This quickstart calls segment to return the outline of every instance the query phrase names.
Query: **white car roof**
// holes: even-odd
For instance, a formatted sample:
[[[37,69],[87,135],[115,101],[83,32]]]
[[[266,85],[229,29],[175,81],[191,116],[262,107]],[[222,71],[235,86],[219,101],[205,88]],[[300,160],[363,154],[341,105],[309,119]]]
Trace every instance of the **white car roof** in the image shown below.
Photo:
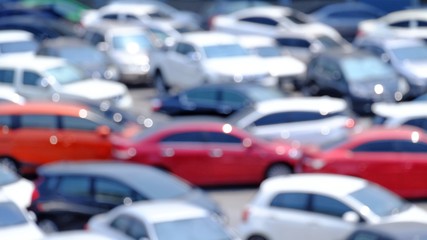
[[[423,19],[427,20],[427,9],[423,9],[419,8],[421,9],[408,9],[396,11],[390,13],[379,19]]]
[[[210,31],[200,31],[196,32],[191,32],[182,34],[182,40],[186,41],[198,46],[205,46],[223,44],[232,44],[239,43],[238,39],[235,35],[220,32]]]
[[[36,55],[37,56],[8,56],[0,57],[0,67],[5,68],[9,68],[13,69],[17,68],[30,69],[36,71],[43,71],[66,64],[66,61],[64,59],[57,57],[40,56]]]
[[[296,174],[285,176],[275,177],[264,180],[260,186],[260,191],[266,193],[273,194],[279,192],[284,192],[288,191],[295,192],[320,193],[327,195],[338,197],[346,196],[366,186],[368,182],[362,179],[354,177],[335,174],[323,174],[315,173],[313,174],[305,173]]]
[[[123,206],[116,208],[118,212],[119,211],[147,221],[151,223],[170,221],[181,219],[185,219],[210,216],[210,213],[208,211],[200,207],[184,202],[172,200],[159,201],[154,201],[136,202],[131,205],[127,206]]]
[[[264,46],[278,46],[274,38],[266,36],[256,35],[240,35],[239,37],[239,41],[242,46],[246,48],[252,48]]]
[[[34,35],[31,33],[27,31],[21,30],[0,30],[0,42],[8,42],[21,41],[34,40]]]
[[[138,3],[120,2],[114,2],[112,3],[107,5],[99,9],[101,12],[106,13],[130,13],[138,15],[145,15],[152,12],[156,11],[158,9],[155,5],[151,4]]]
[[[259,112],[265,114],[281,111],[296,111],[294,110],[303,111],[314,111],[322,113],[327,114],[331,112],[337,112],[344,111],[347,107],[347,103],[342,99],[327,97],[290,97],[288,98],[276,99],[264,101],[258,103],[253,106]]]
[[[9,86],[0,86],[0,103],[1,101],[1,100],[5,100],[18,104],[24,104],[26,100],[25,99],[25,98],[17,93],[14,87],[7,85]]]
[[[256,15],[262,15],[267,16],[271,18],[277,19],[281,19],[290,15],[291,15],[291,13],[295,11],[300,12],[296,10],[288,7],[272,5],[273,6],[257,6],[248,8],[231,13],[231,15],[237,16]]]
[[[426,112],[422,110],[427,109],[427,102],[423,102],[422,101],[418,102],[412,102],[390,103],[380,103],[380,102],[372,104],[372,111],[377,115],[389,118],[399,118],[419,116],[426,116],[427,112]]]

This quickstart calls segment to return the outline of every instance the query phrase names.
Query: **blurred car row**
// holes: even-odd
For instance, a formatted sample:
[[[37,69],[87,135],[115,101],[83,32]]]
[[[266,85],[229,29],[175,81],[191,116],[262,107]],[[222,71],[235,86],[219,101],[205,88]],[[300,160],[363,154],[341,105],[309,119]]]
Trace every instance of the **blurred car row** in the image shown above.
[[[0,218],[0,235],[6,239],[83,239],[84,234],[89,239],[219,239],[272,240],[285,238],[296,239],[399,239],[389,228],[406,230],[420,239],[426,235],[427,213],[403,199],[425,198],[427,194],[427,115],[423,113],[427,83],[423,74],[427,46],[423,40],[423,10],[406,10],[389,14],[357,2],[348,2],[325,6],[307,14],[291,8],[266,3],[240,6],[217,15],[213,12],[205,22],[195,14],[177,10],[160,1],[116,2],[85,12],[78,26],[42,10],[16,7],[0,10],[14,16],[5,18],[0,14]],[[258,192],[244,210],[238,229],[231,229],[221,208],[200,187],[259,184]],[[156,90],[156,97],[150,101],[153,112],[170,116],[171,120],[161,124],[147,116],[138,115],[129,88],[142,85]],[[360,127],[359,123],[365,115],[372,117],[375,126]],[[201,118],[180,118],[179,115],[203,115]],[[33,182],[22,177],[35,178]]]

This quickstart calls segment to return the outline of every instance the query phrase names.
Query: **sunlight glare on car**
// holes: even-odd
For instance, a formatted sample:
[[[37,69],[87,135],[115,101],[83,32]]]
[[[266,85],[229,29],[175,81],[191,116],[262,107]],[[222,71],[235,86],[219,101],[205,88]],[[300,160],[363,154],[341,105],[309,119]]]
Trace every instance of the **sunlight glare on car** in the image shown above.
[[[88,113],[87,114],[87,110],[85,109],[80,109],[79,113],[79,117],[82,118],[86,118]]]
[[[415,143],[419,142],[420,137],[418,132],[414,131],[415,132],[412,132],[411,136],[411,140],[414,144]]]
[[[222,128],[222,131],[227,134],[231,133],[232,129],[232,126],[229,124],[224,124]]]
[[[379,95],[383,93],[384,92],[384,88],[383,85],[380,84],[376,84],[374,88],[375,93]]]

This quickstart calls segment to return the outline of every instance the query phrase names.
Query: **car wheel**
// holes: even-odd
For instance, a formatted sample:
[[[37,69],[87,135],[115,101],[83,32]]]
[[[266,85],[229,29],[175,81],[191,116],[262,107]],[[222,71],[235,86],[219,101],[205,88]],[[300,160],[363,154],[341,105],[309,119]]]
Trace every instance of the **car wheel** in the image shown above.
[[[4,167],[7,168],[13,172],[18,173],[19,170],[16,162],[12,159],[8,157],[0,157],[0,167]]]
[[[169,88],[164,81],[162,74],[160,72],[156,74],[155,77],[154,81],[155,87],[157,91],[160,96],[163,95],[167,95],[169,90]]]
[[[42,219],[44,220],[40,220],[38,224],[39,228],[45,233],[52,233],[60,231],[56,223],[53,221],[49,219]]]
[[[247,239],[249,240],[267,240],[267,239],[261,236],[255,235],[256,236],[252,236]]]
[[[268,168],[265,175],[267,179],[268,178],[278,176],[283,176],[288,175],[293,173],[292,169],[288,166],[284,164],[274,164]]]

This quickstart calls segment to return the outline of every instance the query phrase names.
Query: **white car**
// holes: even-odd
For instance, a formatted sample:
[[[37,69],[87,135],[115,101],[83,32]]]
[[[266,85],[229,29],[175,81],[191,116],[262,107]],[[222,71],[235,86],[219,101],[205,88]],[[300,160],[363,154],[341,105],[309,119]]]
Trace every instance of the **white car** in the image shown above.
[[[211,29],[236,34],[257,34],[261,35],[274,36],[281,33],[291,33],[318,34],[320,33],[335,38],[342,39],[341,35],[336,30],[329,26],[319,22],[315,22],[307,15],[297,10],[288,7],[274,6],[260,6],[248,8],[224,15],[219,15],[212,19]]]
[[[33,56],[25,57],[11,56],[9,57],[0,58],[0,87],[7,87],[14,90],[18,94],[29,100],[37,99],[38,100],[50,100],[57,101],[61,98],[86,98],[101,101],[105,101],[118,107],[127,109],[132,106],[133,101],[128,89],[124,84],[107,80],[97,79],[85,79],[83,74],[79,69],[68,63],[64,59],[55,57]]]
[[[34,55],[39,45],[34,37],[32,33],[22,30],[0,30],[0,57],[11,55],[27,55],[29,56]]]
[[[358,33],[356,37],[356,40],[361,37],[371,36],[402,37],[409,37],[416,38],[427,39],[427,9],[409,9],[397,11],[392,12],[380,18],[376,19],[366,20],[359,23],[358,28]]]
[[[263,59],[248,52],[240,43],[238,37],[229,34],[209,31],[199,31],[201,32],[184,33],[181,38],[177,39],[174,46],[166,51],[153,56],[153,66],[150,74],[153,78],[156,87],[160,93],[174,89],[182,90],[208,83],[235,82],[251,82],[268,86],[275,86],[278,79],[271,76],[267,67],[263,62]]]
[[[278,139],[278,138],[290,140],[304,144],[323,144],[335,142],[345,137],[352,132],[355,126],[355,119],[351,117],[347,110],[347,103],[342,99],[326,97],[291,97],[282,99],[264,101],[256,104],[231,116],[227,119],[228,123],[244,129],[257,136],[267,139]]]
[[[152,202],[136,202],[130,205],[119,206],[107,213],[94,216],[89,221],[87,225],[89,230],[109,236],[116,240],[127,240],[142,239],[161,240],[180,239],[184,240],[197,239],[224,240],[232,240],[237,239],[234,233],[227,229],[222,221],[212,215],[206,210],[191,204],[175,200],[161,200]]]
[[[0,103],[14,103],[22,105],[23,104],[26,102],[25,98],[15,92],[15,90],[8,87],[0,86]]]
[[[293,239],[316,240],[336,240],[343,239],[361,224],[373,224],[410,221],[415,222],[427,223],[427,212],[420,208],[402,199],[393,193],[380,186],[359,178],[349,176],[329,174],[306,174],[302,173],[292,175],[272,178],[264,180],[255,196],[245,209],[243,213],[243,218],[239,228],[242,239],[249,240],[272,240]]]
[[[13,202],[6,197],[0,194],[0,233],[1,239],[10,240],[43,240],[44,234],[37,225],[34,220],[35,216],[26,210],[19,207]]]
[[[146,0],[144,1],[113,1],[99,9],[86,11],[82,16],[81,22],[83,26],[87,27],[105,20],[112,21],[110,20],[131,23],[149,24],[155,22],[164,23],[174,28],[184,32],[198,30],[200,29],[200,20],[197,15],[197,14],[184,11],[180,11],[167,4],[160,1],[150,1]]]
[[[427,130],[427,112],[423,111],[427,108],[427,102],[421,101],[410,101],[412,102],[390,103],[376,103],[372,106],[372,110],[375,115],[374,124],[379,124],[383,125],[387,127],[398,127],[404,125],[410,125],[418,127]]]
[[[275,39],[270,37],[257,35],[242,35],[240,38],[240,42],[242,46],[254,54],[261,57],[269,70],[271,76],[278,78],[278,83],[280,87],[293,90],[298,89],[301,85],[305,77],[307,67],[305,63],[291,56],[282,50],[275,40]]]
[[[25,209],[30,206],[35,186],[33,182],[22,177],[18,175],[5,166],[0,166],[0,193],[7,197],[12,201],[18,206],[23,209]],[[1,126],[1,119],[0,124]],[[0,159],[1,162],[1,156]]]
[[[109,237],[101,234],[89,231],[83,230],[73,230],[71,231],[66,231],[54,233],[52,233],[48,235],[44,238],[41,240],[116,240],[114,239]]]

